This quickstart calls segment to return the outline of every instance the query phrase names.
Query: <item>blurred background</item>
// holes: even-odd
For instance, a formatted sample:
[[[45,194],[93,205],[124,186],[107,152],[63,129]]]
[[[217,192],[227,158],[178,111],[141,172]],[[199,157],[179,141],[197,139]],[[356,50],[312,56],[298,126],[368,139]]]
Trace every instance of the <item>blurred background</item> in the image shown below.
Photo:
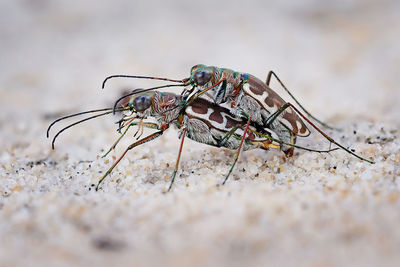
[[[199,63],[227,68],[252,74],[264,80],[269,70],[275,71],[305,107],[318,117],[336,125],[363,122],[384,124],[396,130],[400,125],[400,89],[400,33],[400,2],[395,0],[346,0],[328,1],[307,0],[291,1],[237,0],[167,1],[99,1],[1,0],[0,5],[0,148],[4,153],[0,155],[4,174],[8,162],[15,156],[27,156],[21,161],[35,160],[46,157],[50,149],[50,141],[45,139],[45,131],[50,121],[58,116],[83,110],[110,106],[123,89],[133,89],[158,84],[142,80],[116,79],[109,82],[104,90],[100,90],[103,79],[110,74],[132,74],[176,78],[188,77],[191,66]],[[106,148],[114,138],[107,134],[115,129],[114,118],[108,118],[84,127],[77,127],[64,137],[61,151],[79,154],[79,159],[92,158],[101,148]],[[13,224],[4,223],[0,234],[10,233],[3,229],[20,229]],[[288,101],[287,95],[273,82],[272,87]],[[314,266],[329,266],[330,261],[321,260]],[[328,259],[334,259],[334,254],[328,254]],[[308,246],[310,254],[313,250],[313,245]],[[174,143],[178,142],[174,133]]]
[[[31,0],[9,1],[5,0],[0,3],[1,21],[0,26],[1,42],[0,81],[2,118],[17,118],[22,114],[35,114],[103,105],[105,100],[113,100],[119,87],[141,87],[147,85],[144,81],[125,80],[113,81],[104,92],[99,89],[104,76],[116,73],[155,75],[176,78],[188,77],[191,66],[199,63],[224,67],[253,74],[264,80],[269,70],[276,71],[302,103],[323,118],[329,119],[335,116],[346,117],[360,117],[383,121],[397,118],[400,114],[397,102],[400,96],[397,87],[399,83],[400,54],[398,29],[400,4],[396,1],[318,1],[314,0],[290,1],[196,1],[77,1],[57,2],[45,0]],[[286,97],[280,89],[275,86],[276,90]]]

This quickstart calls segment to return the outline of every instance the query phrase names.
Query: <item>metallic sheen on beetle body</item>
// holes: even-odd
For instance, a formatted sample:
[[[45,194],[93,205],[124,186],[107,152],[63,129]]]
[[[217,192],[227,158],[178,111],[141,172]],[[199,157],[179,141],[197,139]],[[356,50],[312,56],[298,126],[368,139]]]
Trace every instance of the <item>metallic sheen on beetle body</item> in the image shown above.
[[[62,120],[92,113],[97,114],[73,123],[62,129],[54,136],[52,143],[53,149],[56,138],[65,130],[80,123],[91,119],[118,112],[123,113],[123,117],[118,121],[120,136],[103,157],[112,151],[133,125],[139,127],[134,135],[136,139],[112,165],[99,181],[96,190],[128,151],[140,145],[153,140],[160,136],[168,129],[171,124],[177,127],[180,131],[181,144],[168,191],[171,189],[177,172],[184,141],[186,136],[194,141],[218,147],[225,147],[236,151],[233,163],[223,182],[227,181],[238,159],[241,149],[246,150],[258,148],[264,149],[275,148],[281,149],[287,157],[293,156],[294,147],[309,151],[321,153],[328,153],[339,148],[363,161],[370,163],[375,162],[364,158],[337,142],[316,126],[311,119],[323,126],[334,129],[316,118],[303,107],[285,86],[274,72],[270,71],[265,83],[250,74],[237,72],[229,69],[203,65],[199,64],[192,67],[189,78],[179,80],[167,78],[131,75],[113,75],[106,78],[103,83],[103,88],[108,80],[112,78],[130,78],[160,80],[175,83],[144,89],[135,89],[130,93],[122,96],[116,101],[113,108],[100,109],[82,112],[60,118],[51,123],[47,131],[47,137],[53,125]],[[303,120],[304,120],[329,141],[338,147],[326,150],[319,150],[296,145],[296,138],[309,136],[310,132]],[[285,102],[278,94],[269,87],[271,77],[275,77],[280,84],[307,116],[302,113],[297,107],[289,102]],[[168,87],[185,87],[180,95],[155,90]],[[157,130],[148,136],[141,138],[145,127]],[[153,118],[153,122],[147,120]]]

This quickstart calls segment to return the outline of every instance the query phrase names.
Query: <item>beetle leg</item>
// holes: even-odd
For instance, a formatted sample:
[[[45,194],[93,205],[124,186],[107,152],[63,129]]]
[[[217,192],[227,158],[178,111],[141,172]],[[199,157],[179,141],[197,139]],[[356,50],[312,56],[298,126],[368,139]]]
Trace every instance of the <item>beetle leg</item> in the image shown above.
[[[279,82],[282,87],[297,104],[309,117],[313,119],[321,125],[329,129],[341,131],[343,129],[336,128],[328,125],[315,117],[302,106],[299,102],[287,88],[279,78],[273,71],[269,71],[266,81],[266,85],[269,86],[270,82],[272,76],[274,76],[278,82]]]
[[[128,125],[137,118],[135,117],[131,117],[133,118],[123,118],[119,121],[116,123],[118,123],[118,127],[117,132],[121,133],[122,128],[126,127]]]
[[[329,151],[332,143],[336,145],[348,153],[360,159],[361,160],[368,162],[372,164],[374,163],[373,161],[366,159],[346,148],[344,146],[337,142],[316,126],[303,114],[292,104],[289,102],[287,102],[273,114],[269,117],[272,117],[271,119],[269,118],[266,120],[269,121],[266,125],[270,125],[279,115],[281,113],[287,108],[290,107],[305,120],[316,130],[330,142],[330,144]],[[288,156],[292,155],[289,153],[293,153],[294,152],[289,150],[285,151],[284,151]],[[295,141],[295,135],[294,138],[292,133],[291,138],[292,139],[293,137]]]
[[[374,164],[375,162],[371,160],[366,159],[346,148],[342,145],[329,136],[324,132],[321,130],[314,124],[292,104],[288,102],[287,104],[305,120],[316,130],[330,142],[336,145],[348,153],[358,158],[363,161],[370,162],[368,163]]]
[[[114,162],[114,163],[103,176],[99,181],[96,187],[96,191],[97,191],[101,183],[112,171],[115,167],[125,155],[127,152],[135,147],[145,143],[151,141],[160,136],[165,132],[162,130],[159,131],[154,133],[134,143],[130,145],[118,159],[118,160]]]
[[[179,151],[173,174],[171,178],[171,182],[169,188],[168,187],[168,192],[170,191],[174,182],[178,168],[181,154],[185,137],[186,133],[186,129],[183,129],[182,133],[182,137]]]
[[[138,128],[136,132],[133,137],[136,137],[136,136],[140,131],[140,134],[139,134],[136,139],[138,140],[142,134],[142,130],[143,126],[142,127],[143,119],[140,119],[139,123],[138,124]]]
[[[294,147],[292,146],[288,148],[283,150],[281,150],[285,153],[286,157],[292,157],[294,153]],[[295,144],[296,142],[296,135],[292,134],[291,133],[290,139],[290,143],[291,143]]]
[[[289,103],[285,103],[285,104],[281,106],[278,110],[268,117],[265,123],[266,126],[264,127],[269,128],[271,127],[271,125],[282,112],[289,107],[290,107],[290,105]]]
[[[140,127],[141,125],[140,129],[140,133],[137,137],[137,141],[143,134],[144,130],[144,123],[142,119],[140,122]]]
[[[328,150],[319,150],[301,146],[291,143],[284,142],[283,140],[277,139],[270,136],[256,131],[249,128],[249,131],[261,137],[263,137],[267,139],[264,141],[251,141],[251,143],[255,144],[262,143],[261,147],[260,145],[257,147],[269,149],[270,148],[278,148],[281,146],[273,144],[272,145],[272,141],[278,143],[282,145],[282,144],[293,147],[312,152],[323,153],[329,153],[336,150],[340,149],[339,147],[333,148],[330,147]]]
[[[273,123],[279,116],[279,115],[292,105],[289,103],[285,103],[285,104],[281,106],[278,110],[268,117],[265,123],[265,127],[274,130]],[[288,130],[286,131],[278,131],[277,133],[279,137],[279,138],[288,143],[295,144],[296,140],[296,134]],[[289,147],[285,145],[281,147],[282,151],[286,154],[287,158],[293,156],[294,149],[294,145]]]
[[[102,157],[103,158],[107,156],[116,146],[126,133],[131,126],[139,125],[137,124],[139,123],[135,123],[131,122],[133,123],[128,124],[126,129],[125,130],[112,146],[110,148]],[[158,129],[158,125],[154,123],[144,122],[143,121],[142,125],[147,128]],[[125,124],[121,129],[126,126]]]
[[[225,134],[225,135],[222,139],[222,140],[218,142],[218,146],[221,147],[225,145],[225,144],[229,139],[235,132],[239,127],[238,126],[234,126],[229,132]]]
[[[144,122],[142,123],[143,127],[144,127],[152,129],[159,129],[159,128],[158,124],[149,122]],[[169,127],[165,128],[166,129]]]
[[[279,145],[274,144],[270,141],[272,140],[267,139],[269,140],[259,141],[252,141],[250,142],[260,148],[267,150],[269,150],[269,148],[275,148],[279,149],[282,147]]]
[[[130,124],[129,124],[125,130],[120,136],[109,149],[102,157],[103,158],[107,156],[113,149],[115,149],[116,146],[119,142],[124,136],[127,132],[131,126],[136,125],[136,123],[132,123]]]
[[[197,92],[190,97],[185,104],[186,104],[186,106],[193,102],[196,98],[210,90],[221,84],[222,82],[226,82],[226,79],[222,79],[218,81],[218,82],[211,86],[201,91]]]
[[[237,151],[235,157],[234,161],[228,173],[225,178],[225,179],[222,184],[224,185],[229,177],[238,159],[241,149],[247,133],[251,121],[251,117],[249,115],[245,130],[244,131],[242,139]]]

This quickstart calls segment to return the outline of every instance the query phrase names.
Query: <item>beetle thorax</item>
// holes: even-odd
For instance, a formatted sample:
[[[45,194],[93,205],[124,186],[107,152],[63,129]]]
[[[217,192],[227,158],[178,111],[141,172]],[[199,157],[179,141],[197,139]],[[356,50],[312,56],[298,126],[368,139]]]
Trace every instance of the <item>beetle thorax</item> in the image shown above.
[[[236,90],[241,84],[241,78],[239,74],[229,69],[225,69],[215,68],[213,79],[201,88],[199,89],[203,90],[210,87],[223,80],[219,85],[211,89],[205,94],[210,98],[217,104],[223,103],[229,100],[228,98],[234,95]]]
[[[172,93],[165,93],[156,91],[154,97],[152,107],[152,113],[151,115],[155,117],[160,123],[166,123],[166,124],[170,123],[178,118],[179,114],[184,107],[184,105],[181,105],[183,100],[181,96],[178,96]]]

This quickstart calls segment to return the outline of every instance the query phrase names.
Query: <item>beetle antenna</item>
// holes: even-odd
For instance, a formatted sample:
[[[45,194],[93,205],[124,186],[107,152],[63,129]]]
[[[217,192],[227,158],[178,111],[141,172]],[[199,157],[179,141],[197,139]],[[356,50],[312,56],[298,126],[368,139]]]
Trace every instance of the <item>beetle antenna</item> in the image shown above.
[[[69,125],[60,130],[54,137],[52,141],[52,149],[54,149],[54,145],[55,141],[60,134],[66,130],[76,125],[89,120],[99,117],[109,114],[113,113],[113,111],[111,110],[100,114],[99,114],[83,119]]]
[[[87,111],[77,113],[65,116],[57,119],[50,124],[47,130],[47,139],[49,136],[49,132],[52,126],[58,122],[62,120],[77,116],[78,116],[90,113],[101,112],[106,111],[110,111],[113,109],[111,108],[106,108],[102,109],[99,109]]]
[[[147,76],[143,76],[129,75],[118,74],[116,75],[112,75],[105,78],[102,84],[102,89],[104,89],[106,82],[111,79],[116,78],[128,78],[143,79],[147,79],[158,80],[174,82],[181,83],[186,83],[188,79],[186,78],[187,79],[178,80],[166,78],[156,77]]]

